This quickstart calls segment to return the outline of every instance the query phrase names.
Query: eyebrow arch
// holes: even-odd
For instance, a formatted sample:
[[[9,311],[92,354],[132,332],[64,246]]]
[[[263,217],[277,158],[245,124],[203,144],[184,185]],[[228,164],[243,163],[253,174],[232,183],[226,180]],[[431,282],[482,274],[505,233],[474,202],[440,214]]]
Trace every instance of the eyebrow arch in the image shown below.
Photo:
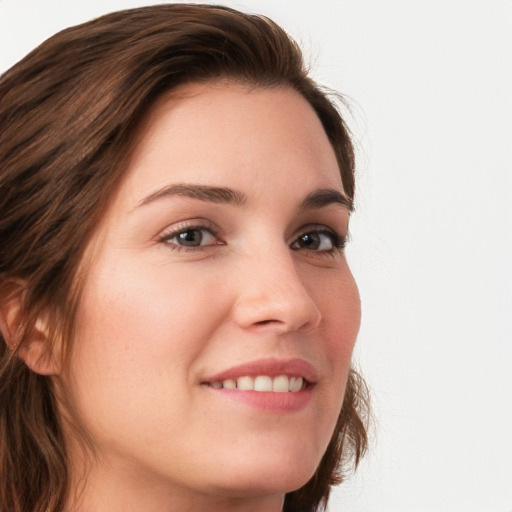
[[[309,194],[304,197],[299,206],[299,211],[304,211],[304,210],[321,208],[334,203],[340,204],[345,207],[351,213],[353,209],[353,202],[336,189],[327,188],[325,189],[318,189]]]
[[[229,188],[195,184],[175,184],[165,187],[151,194],[143,199],[138,206],[142,206],[162,198],[176,195],[216,203],[233,204],[231,205],[240,206],[247,203],[247,197],[241,192]]]
[[[229,188],[195,184],[186,184],[180,183],[170,185],[156,191],[143,199],[138,206],[142,206],[157,200],[161,198],[176,195],[216,203],[230,204],[236,206],[241,206],[247,204],[248,200],[245,194],[239,191]],[[353,202],[336,189],[327,188],[316,190],[305,196],[300,203],[298,210],[303,211],[310,209],[318,209],[336,203],[348,208],[349,212],[353,210]]]

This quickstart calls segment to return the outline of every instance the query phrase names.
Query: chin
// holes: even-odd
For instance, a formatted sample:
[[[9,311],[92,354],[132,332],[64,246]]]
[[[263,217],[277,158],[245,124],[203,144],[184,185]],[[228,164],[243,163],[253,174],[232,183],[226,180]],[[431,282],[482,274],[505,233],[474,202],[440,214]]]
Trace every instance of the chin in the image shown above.
[[[322,454],[314,453],[308,455],[303,445],[301,450],[290,451],[289,447],[281,446],[281,448],[272,450],[262,450],[252,458],[248,457],[244,460],[238,461],[236,465],[224,466],[225,471],[224,475],[218,474],[224,481],[220,484],[226,494],[231,496],[240,495],[285,494],[298,489],[306,484],[314,474],[320,462]]]
[[[291,471],[285,472],[281,472],[277,475],[271,470],[266,472],[266,474],[239,475],[217,487],[215,494],[222,495],[227,497],[238,498],[254,497],[268,495],[284,495],[300,488],[306,484],[313,475],[316,468],[309,472],[297,472]]]

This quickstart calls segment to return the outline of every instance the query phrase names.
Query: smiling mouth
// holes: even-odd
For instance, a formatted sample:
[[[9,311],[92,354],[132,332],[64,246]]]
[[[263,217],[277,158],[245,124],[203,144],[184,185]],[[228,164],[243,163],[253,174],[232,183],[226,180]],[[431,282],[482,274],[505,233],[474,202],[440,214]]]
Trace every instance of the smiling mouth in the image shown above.
[[[220,381],[216,381],[204,384],[216,389],[223,389],[247,391],[285,393],[295,393],[300,391],[306,387],[308,383],[303,377],[292,377],[285,375],[280,375],[273,377],[266,375],[259,375],[257,376],[242,376],[235,379],[230,378]]]

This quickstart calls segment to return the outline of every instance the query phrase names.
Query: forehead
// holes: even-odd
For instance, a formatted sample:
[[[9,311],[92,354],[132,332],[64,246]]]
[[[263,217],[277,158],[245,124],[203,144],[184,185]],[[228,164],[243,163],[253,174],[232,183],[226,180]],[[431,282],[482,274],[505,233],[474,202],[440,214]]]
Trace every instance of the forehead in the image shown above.
[[[207,185],[220,186],[265,193],[278,188],[290,186],[290,180],[301,183],[303,188],[328,187],[343,191],[337,160],[319,119],[309,103],[297,92],[290,88],[249,88],[242,84],[189,84],[161,97],[152,107],[140,126],[135,149],[130,159],[121,192],[124,197],[133,203],[155,190],[172,182],[183,183],[192,182]]]

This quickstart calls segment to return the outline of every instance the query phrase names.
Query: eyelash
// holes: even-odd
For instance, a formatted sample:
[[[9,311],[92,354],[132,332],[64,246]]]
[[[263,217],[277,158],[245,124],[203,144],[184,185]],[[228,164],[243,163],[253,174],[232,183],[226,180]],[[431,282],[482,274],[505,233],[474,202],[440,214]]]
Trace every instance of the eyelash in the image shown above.
[[[313,235],[316,236],[320,235],[327,236],[330,240],[332,246],[330,249],[318,251],[319,250],[311,250],[311,252],[317,253],[333,254],[337,252],[341,252],[345,249],[347,237],[340,236],[334,231],[323,226],[310,226],[303,233],[299,235],[291,245],[292,250],[300,250],[301,247],[292,247],[305,237]],[[301,248],[307,250],[309,249],[306,246]]]
[[[292,250],[297,251],[303,249],[313,253],[331,255],[341,252],[345,249],[347,237],[338,235],[336,232],[323,226],[314,226],[309,226],[299,235],[298,235],[290,245]],[[178,225],[172,232],[162,235],[158,241],[166,244],[172,251],[197,251],[215,245],[225,245],[223,242],[200,245],[192,245],[188,246],[173,242],[171,240],[186,233],[206,231],[214,238],[218,238],[218,230],[212,224],[194,224],[186,225]],[[306,236],[316,236],[320,235],[327,236],[330,240],[332,247],[328,249],[319,251],[305,247],[293,247],[301,242]],[[198,242],[201,243],[202,239]]]
[[[163,234],[158,241],[167,245],[172,251],[197,251],[213,245],[224,245],[224,242],[204,245],[192,246],[181,245],[177,243],[171,242],[172,239],[186,233],[192,232],[205,231],[215,238],[218,238],[218,231],[213,224],[205,223],[203,224],[182,224],[177,226],[169,233]]]

